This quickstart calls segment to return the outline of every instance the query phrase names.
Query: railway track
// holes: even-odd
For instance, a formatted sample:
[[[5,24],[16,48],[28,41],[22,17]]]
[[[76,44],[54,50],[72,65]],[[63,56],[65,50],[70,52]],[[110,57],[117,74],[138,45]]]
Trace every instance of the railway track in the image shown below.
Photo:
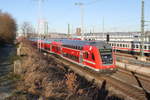
[[[124,100],[149,100],[150,96],[150,87],[148,85],[149,81],[149,77],[147,77],[136,74],[126,71],[119,69],[120,70],[116,73],[111,75],[105,75],[96,73],[86,68],[86,69],[78,65],[77,65],[59,57],[54,56],[53,58],[57,61],[60,62],[62,62],[72,70],[76,73],[80,75],[85,77],[87,80],[91,81],[95,80],[93,81],[98,85],[103,85],[105,83],[108,90],[112,91],[123,96],[123,97],[127,99]]]
[[[116,59],[117,61],[129,64],[136,65],[143,67],[149,67],[150,66],[150,62],[145,62],[135,59],[128,57],[121,56],[117,56]]]
[[[122,53],[118,53],[118,52],[114,54],[117,56],[123,56],[135,59],[138,57],[135,55],[128,54]]]
[[[122,53],[116,53],[114,54],[118,57],[124,57],[129,58],[133,60],[138,60],[136,59],[140,56],[137,55],[134,55]],[[146,60],[149,64],[150,62],[150,57],[144,56],[146,57]],[[147,62],[143,62],[141,61],[139,62],[145,63]]]
[[[128,88],[130,89],[125,92],[127,93],[132,96],[133,96],[138,100],[149,100],[150,98],[150,87],[149,83],[150,83],[149,77],[142,75],[132,72],[127,71],[120,69],[118,69],[118,72],[117,72],[111,76],[109,76],[113,79],[117,79],[116,80],[121,82],[126,85],[123,87],[126,87],[128,90]],[[133,91],[135,91],[135,95],[131,95]],[[137,94],[139,95],[136,95]]]

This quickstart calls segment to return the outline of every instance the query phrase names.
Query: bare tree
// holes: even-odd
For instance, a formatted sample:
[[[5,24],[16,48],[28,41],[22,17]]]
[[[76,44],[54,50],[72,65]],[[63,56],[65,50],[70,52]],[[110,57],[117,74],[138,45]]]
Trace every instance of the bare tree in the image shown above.
[[[11,15],[7,13],[2,13],[4,12],[0,11],[0,39],[1,41],[0,42],[7,43],[12,43],[16,36],[16,32],[17,28],[16,22],[12,17]]]
[[[21,24],[21,28],[22,34],[26,37],[30,36],[28,35],[34,32],[32,31],[34,30],[32,26],[29,22],[23,22],[22,26]]]

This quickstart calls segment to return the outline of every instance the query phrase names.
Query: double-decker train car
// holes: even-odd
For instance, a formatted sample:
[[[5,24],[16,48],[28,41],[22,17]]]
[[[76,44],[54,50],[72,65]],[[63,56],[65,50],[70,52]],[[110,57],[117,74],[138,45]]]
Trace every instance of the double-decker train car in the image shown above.
[[[59,55],[65,59],[77,64],[83,67],[86,67],[98,72],[115,72],[116,70],[115,62],[116,60],[111,46],[108,44],[102,41],[90,41],[74,40],[62,39],[59,39],[55,40],[42,40],[40,44],[37,45],[41,45],[42,49],[42,50]]]
[[[122,51],[134,54],[139,54],[141,50],[141,42],[137,42],[131,41],[132,42],[122,41],[110,41],[109,43],[113,48],[113,49],[118,51]],[[150,42],[144,42],[143,49],[143,51],[146,56],[150,56]]]

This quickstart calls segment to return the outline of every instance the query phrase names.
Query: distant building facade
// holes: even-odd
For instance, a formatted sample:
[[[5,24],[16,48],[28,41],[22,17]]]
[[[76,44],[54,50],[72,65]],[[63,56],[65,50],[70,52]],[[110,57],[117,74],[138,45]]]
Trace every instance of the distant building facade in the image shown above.
[[[107,35],[109,35],[109,40],[112,41],[141,41],[141,33],[139,32],[107,32],[103,33],[85,33],[84,35],[84,39],[87,40],[99,40],[106,41]],[[145,32],[144,42],[145,41],[146,42],[150,42],[150,32]],[[81,37],[79,36],[75,36],[79,38]]]
[[[81,36],[81,28],[76,28],[76,34],[77,36]]]

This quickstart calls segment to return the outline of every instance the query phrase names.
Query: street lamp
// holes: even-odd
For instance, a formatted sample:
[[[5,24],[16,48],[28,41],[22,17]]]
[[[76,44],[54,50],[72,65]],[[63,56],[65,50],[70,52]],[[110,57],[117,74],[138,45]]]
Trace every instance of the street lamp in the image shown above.
[[[84,39],[83,35],[84,37],[84,4],[80,2],[76,3],[75,4],[75,5],[80,7],[81,13],[81,39]]]

